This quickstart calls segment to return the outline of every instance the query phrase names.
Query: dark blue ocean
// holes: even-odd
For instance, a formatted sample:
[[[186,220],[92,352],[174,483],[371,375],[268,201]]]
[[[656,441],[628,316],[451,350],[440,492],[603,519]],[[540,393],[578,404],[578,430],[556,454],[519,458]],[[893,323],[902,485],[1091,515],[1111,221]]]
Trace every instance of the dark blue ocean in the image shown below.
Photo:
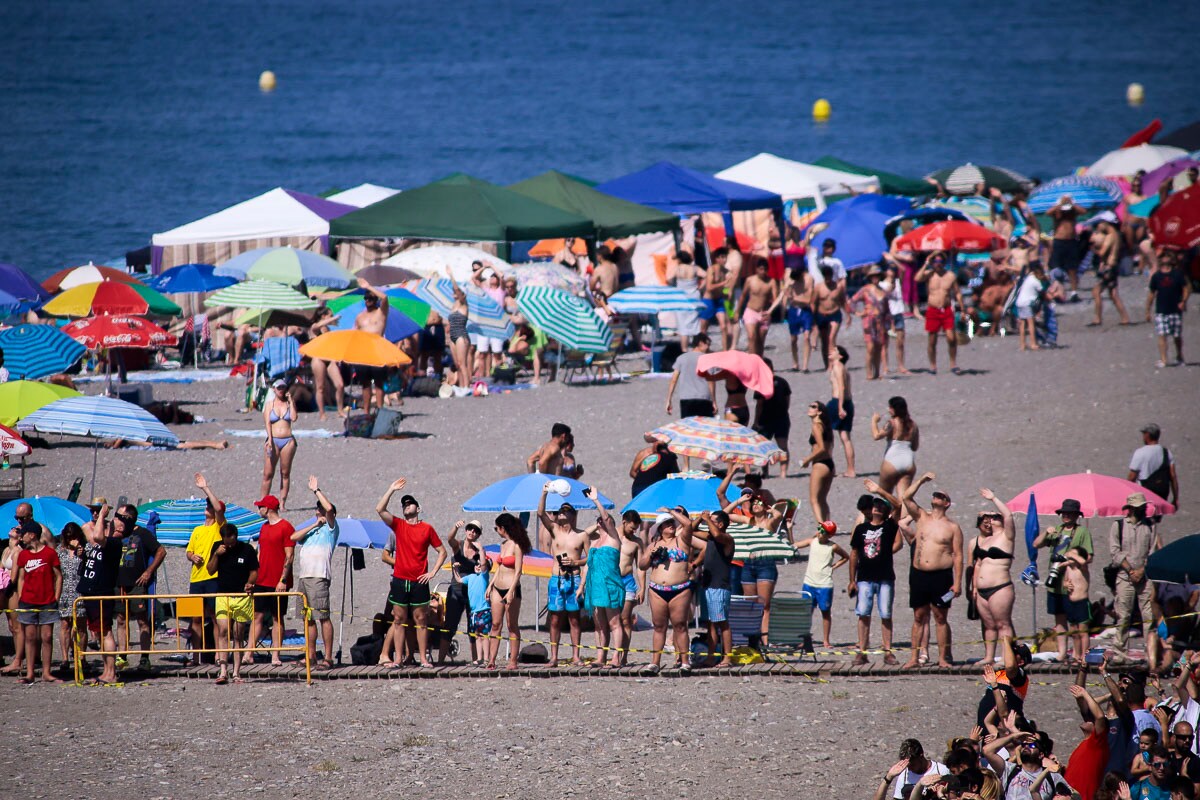
[[[761,151],[806,161],[827,154],[915,176],[962,161],[999,164],[1048,179],[1089,163],[1157,116],[1168,131],[1200,118],[1200,70],[1197,65],[1198,2],[977,2],[733,3],[615,0],[597,3],[457,2],[128,2],[65,0],[0,3],[0,121],[0,259],[45,274],[66,265],[108,261],[147,243],[151,235],[279,185],[316,193],[365,181],[410,188],[457,170],[508,183],[552,167],[602,181],[665,159],[713,172]],[[834,117],[825,125],[813,124],[809,110],[818,96],[830,99]],[[1131,80],[1146,87],[1146,104],[1131,109],[1123,97]],[[278,90],[263,95],[256,80],[264,68],[278,73]]]

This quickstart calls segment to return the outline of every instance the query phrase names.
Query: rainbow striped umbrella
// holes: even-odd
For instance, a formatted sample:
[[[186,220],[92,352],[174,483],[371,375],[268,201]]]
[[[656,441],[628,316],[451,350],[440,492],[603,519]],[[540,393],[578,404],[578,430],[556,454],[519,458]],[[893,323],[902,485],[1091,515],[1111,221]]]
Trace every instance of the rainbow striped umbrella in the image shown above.
[[[777,445],[749,428],[730,421],[709,417],[688,417],[656,429],[650,433],[658,440],[668,444],[668,449],[677,454],[700,459],[764,466],[779,462],[784,454]]]
[[[162,316],[175,316],[182,313],[181,308],[160,293],[141,283],[128,283],[108,280],[78,285],[68,289],[46,302],[41,309],[49,315],[83,317],[108,314],[121,315],[135,315],[148,314]]]
[[[468,331],[479,335],[506,340],[514,334],[515,329],[504,309],[489,296],[472,288],[464,287],[468,305]],[[454,303],[453,283],[447,278],[426,278],[417,284],[414,291],[418,298],[426,302],[435,309],[444,317],[448,318]]]
[[[583,301],[562,291],[542,286],[530,286],[520,289],[517,298],[520,310],[530,322],[569,349],[585,352],[598,353],[607,352],[612,340],[612,331],[608,324],[600,318],[592,307]]]
[[[554,561],[552,556],[542,551],[534,549],[523,557],[522,575],[538,578],[548,578],[552,576]],[[486,554],[493,562],[493,572],[498,568],[497,562],[500,555],[500,545],[486,545],[483,549]]]

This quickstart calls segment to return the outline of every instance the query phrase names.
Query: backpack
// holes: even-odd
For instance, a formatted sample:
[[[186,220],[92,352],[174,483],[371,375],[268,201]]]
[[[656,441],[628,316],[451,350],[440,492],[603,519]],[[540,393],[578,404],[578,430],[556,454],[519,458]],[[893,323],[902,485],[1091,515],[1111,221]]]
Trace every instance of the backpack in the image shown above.
[[[1163,455],[1162,463],[1145,480],[1141,481],[1141,485],[1165,500],[1169,495],[1171,486],[1170,475],[1170,454],[1166,447],[1162,447]]]

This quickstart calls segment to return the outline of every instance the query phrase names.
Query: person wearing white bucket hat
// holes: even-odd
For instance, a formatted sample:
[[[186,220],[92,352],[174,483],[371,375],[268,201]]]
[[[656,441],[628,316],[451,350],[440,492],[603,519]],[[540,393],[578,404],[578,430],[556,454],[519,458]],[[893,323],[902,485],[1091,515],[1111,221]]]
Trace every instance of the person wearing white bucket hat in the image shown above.
[[[1112,566],[1117,568],[1115,586],[1113,591],[1118,622],[1117,650],[1126,655],[1130,623],[1135,602],[1141,612],[1145,646],[1152,670],[1158,642],[1152,603],[1154,587],[1145,574],[1145,566],[1150,554],[1160,546],[1156,529],[1147,518],[1148,503],[1144,493],[1136,492],[1128,496],[1124,505],[1125,517],[1112,522],[1109,536],[1109,546]]]
[[[564,618],[569,626],[572,645],[572,665],[583,665],[580,655],[580,609],[584,591],[583,570],[588,561],[589,536],[577,527],[577,509],[565,499],[571,486],[567,484],[567,493],[558,492],[562,487],[556,484],[567,482],[560,479],[546,482],[542,490],[537,513],[542,528],[539,545],[554,557],[553,571],[548,583],[547,606],[550,630],[550,667],[558,664],[558,650]],[[563,501],[557,510],[548,513],[546,509],[547,495],[552,492],[562,495]]]

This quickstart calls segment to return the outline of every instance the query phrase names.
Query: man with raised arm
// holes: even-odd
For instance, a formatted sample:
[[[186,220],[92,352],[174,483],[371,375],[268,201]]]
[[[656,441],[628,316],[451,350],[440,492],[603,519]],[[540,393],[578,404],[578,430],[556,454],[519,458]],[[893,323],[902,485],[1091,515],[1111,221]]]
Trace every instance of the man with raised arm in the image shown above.
[[[314,494],[317,504],[317,514],[313,522],[290,535],[292,542],[301,545],[299,553],[294,560],[294,574],[297,580],[297,587],[304,596],[311,613],[306,622],[308,630],[308,659],[315,662],[315,647],[318,621],[324,649],[322,659],[315,664],[318,669],[328,669],[332,667],[333,628],[331,618],[330,586],[332,577],[331,562],[340,534],[336,507],[321,490],[316,476],[309,476],[308,487]]]
[[[206,496],[204,524],[194,527],[184,555],[192,565],[190,574],[189,593],[195,595],[201,594],[216,595],[219,589],[216,576],[206,568],[214,545],[220,540],[220,528],[225,522],[225,503],[218,499],[202,473],[196,473],[194,477],[195,484]],[[190,619],[192,649],[207,649],[212,643],[204,640],[204,617],[213,618],[215,613],[215,596],[202,599],[204,615]],[[198,653],[192,656],[193,665],[199,665],[200,657]]]
[[[948,612],[953,599],[961,595],[963,570],[963,533],[961,527],[946,515],[952,503],[949,495],[939,490],[932,493],[930,510],[924,509],[913,500],[922,486],[936,477],[928,471],[914,482],[905,493],[903,499],[905,507],[916,522],[909,582],[911,607],[914,612],[912,639],[914,646],[913,653],[904,668],[914,668],[920,663],[918,643],[922,641],[929,624],[931,610],[934,619],[939,649],[939,667],[952,666],[952,635],[948,620]]]
[[[583,593],[582,567],[587,564],[588,536],[577,527],[577,511],[570,503],[564,502],[552,513],[546,512],[546,499],[552,483],[548,482],[543,487],[537,512],[540,525],[539,546],[554,557],[553,572],[548,584],[547,604],[550,630],[550,667],[557,666],[559,643],[564,619],[568,622],[572,646],[572,664],[579,667],[583,664],[580,655],[580,605]]]

